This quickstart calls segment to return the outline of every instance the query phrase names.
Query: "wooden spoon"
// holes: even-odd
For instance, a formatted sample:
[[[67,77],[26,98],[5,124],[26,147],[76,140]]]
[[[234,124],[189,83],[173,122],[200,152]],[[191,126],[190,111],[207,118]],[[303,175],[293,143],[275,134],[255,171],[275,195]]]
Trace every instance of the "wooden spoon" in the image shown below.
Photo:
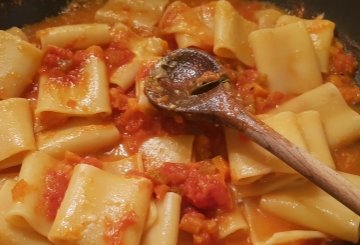
[[[145,84],[145,92],[151,103],[160,109],[172,112],[181,113],[189,118],[201,118],[215,119],[225,125],[238,129],[252,140],[272,153],[298,172],[342,203],[354,212],[360,216],[360,190],[332,169],[286,139],[274,130],[252,115],[242,106],[240,98],[230,84],[226,82],[227,78],[221,66],[213,57],[202,51],[195,49],[179,49],[170,53],[159,61],[155,66]]]

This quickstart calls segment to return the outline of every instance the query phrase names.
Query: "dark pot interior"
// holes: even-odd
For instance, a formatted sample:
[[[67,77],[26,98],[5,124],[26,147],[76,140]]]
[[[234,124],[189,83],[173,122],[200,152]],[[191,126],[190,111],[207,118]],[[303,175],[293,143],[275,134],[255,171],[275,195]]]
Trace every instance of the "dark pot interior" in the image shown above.
[[[16,26],[20,27],[26,24],[34,23],[42,20],[47,17],[53,16],[60,12],[67,5],[70,0],[14,0],[0,0],[0,29],[6,29],[11,27]]]

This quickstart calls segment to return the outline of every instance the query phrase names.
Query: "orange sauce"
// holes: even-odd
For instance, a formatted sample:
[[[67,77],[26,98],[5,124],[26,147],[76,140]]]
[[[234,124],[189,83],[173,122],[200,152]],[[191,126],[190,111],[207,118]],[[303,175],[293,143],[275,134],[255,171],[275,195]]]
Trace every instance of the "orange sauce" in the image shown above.
[[[123,243],[124,238],[124,234],[126,230],[137,222],[137,216],[135,212],[133,211],[129,211],[128,213],[124,215],[122,219],[116,222],[114,222],[109,220],[105,221],[105,227],[104,238],[106,242],[107,240],[107,244],[112,245],[123,245],[121,244],[127,245]]]
[[[65,25],[73,24],[94,23],[94,16],[97,10],[102,6],[105,1],[104,0],[84,1],[75,1],[69,5],[70,6],[57,16],[45,19],[45,20],[36,24],[23,27],[23,30],[31,42],[39,43],[35,33],[39,30],[51,27]]]
[[[12,190],[12,197],[13,201],[18,202],[22,202],[29,191],[31,191],[31,189],[27,182],[25,180],[21,179],[15,185]]]
[[[340,171],[346,172],[351,174],[360,175],[360,143],[355,143],[355,144],[345,147],[339,149],[335,149],[333,152],[333,156],[336,164],[336,168]]]
[[[44,183],[44,189],[42,206],[45,206],[45,211],[46,215],[49,220],[54,220],[61,203],[63,199],[68,186],[69,181],[72,169],[68,166],[62,165],[48,171],[47,171]]]
[[[107,47],[104,51],[104,58],[107,65],[108,70],[109,74],[112,74],[115,69],[123,65],[128,63],[133,59],[135,55],[127,48],[122,45],[121,43],[117,42],[112,42],[114,43],[110,43],[109,47]]]
[[[79,82],[80,78],[80,74],[89,56],[103,57],[103,50],[98,47],[92,47],[86,50],[82,50],[74,52],[69,49],[60,48],[58,47],[50,46],[47,50],[43,58],[40,70],[39,71],[40,75],[46,75],[50,82],[60,84],[66,86],[71,86]]]
[[[149,172],[150,176],[155,183],[168,185],[171,189],[181,193],[185,201],[186,201],[194,207],[200,210],[206,211],[217,210],[222,210],[224,211],[232,209],[232,199],[228,188],[226,182],[229,176],[229,170],[226,161],[218,157],[210,161],[204,161],[188,164],[167,163],[153,172]]]
[[[42,192],[42,197],[39,204],[39,210],[45,213],[49,220],[54,220],[61,203],[63,199],[69,183],[72,173],[74,167],[78,164],[87,164],[91,165],[95,167],[102,168],[102,162],[93,157],[88,156],[84,157],[80,157],[76,155],[71,153],[67,153],[63,161],[59,164],[51,168],[46,172],[44,182],[44,186]]]
[[[122,142],[130,154],[136,153],[143,142],[151,137],[163,135],[185,134],[189,133],[195,135],[194,151],[194,160],[198,162],[188,165],[170,163],[153,173],[147,173],[152,180],[157,184],[155,188],[160,199],[164,192],[170,190],[176,191],[182,195],[188,207],[192,208],[190,212],[183,211],[183,215],[180,226],[183,230],[189,232],[199,244],[211,244],[217,239],[216,228],[216,221],[210,217],[214,210],[225,211],[231,209],[233,202],[227,185],[229,181],[228,164],[226,160],[226,146],[222,128],[217,125],[206,123],[191,123],[181,118],[168,116],[155,112],[151,114],[146,114],[135,105],[134,87],[126,91],[113,86],[110,90],[111,104],[113,112],[111,119],[119,130]],[[97,47],[87,51],[75,51],[70,48],[65,49],[52,47],[48,49],[44,57],[40,74],[45,74],[55,81],[65,84],[70,84],[76,82],[83,62],[88,55],[96,55],[105,61],[109,75],[118,67],[131,61],[135,55],[122,44],[114,42],[105,47]],[[233,83],[244,99],[245,106],[254,113],[263,113],[295,96],[267,90],[265,84],[265,79],[254,69],[243,69],[239,71],[234,68],[238,63],[228,65],[232,73]],[[88,157],[83,158],[71,155],[67,157],[61,165],[48,171],[45,178],[43,194],[40,207],[45,207],[47,217],[52,220],[55,216],[66,191],[73,167],[80,162],[89,164],[101,168],[102,164],[97,159]],[[326,78],[338,87],[349,104],[354,105],[360,102],[360,91],[352,79],[357,63],[354,57],[350,54],[345,52],[342,46],[335,42],[332,48],[330,62],[330,73]],[[25,27],[24,31],[32,42],[38,45],[39,41],[36,36],[36,31],[49,27],[71,24],[88,23],[93,23],[96,10],[102,6],[103,1],[90,1],[82,6],[75,4],[62,14],[57,17],[48,19],[38,24]],[[337,167],[341,171],[360,175],[360,143],[346,148],[333,150],[333,154]],[[104,238],[111,244],[122,244],[124,231],[136,223],[136,214],[131,211],[121,220],[117,222],[106,221]],[[279,219],[258,209],[256,218],[270,221],[268,226],[255,227],[262,236],[266,236],[277,230],[287,230],[299,227]],[[234,6],[246,19],[255,20],[254,12],[266,6],[257,2],[250,2],[231,0]],[[236,233],[225,240],[224,244],[237,244],[246,245],[250,244],[248,234]],[[28,189],[26,182],[20,180],[13,190],[13,200],[22,200]],[[148,76],[152,64],[143,67],[134,78],[137,82]],[[36,78],[26,97],[36,100],[37,82]],[[206,0],[184,1],[191,7],[210,2]],[[219,155],[224,157],[213,162],[202,161]],[[175,43],[170,43],[169,47],[175,48]],[[51,116],[44,120],[51,121]],[[306,243],[311,244],[313,240]]]

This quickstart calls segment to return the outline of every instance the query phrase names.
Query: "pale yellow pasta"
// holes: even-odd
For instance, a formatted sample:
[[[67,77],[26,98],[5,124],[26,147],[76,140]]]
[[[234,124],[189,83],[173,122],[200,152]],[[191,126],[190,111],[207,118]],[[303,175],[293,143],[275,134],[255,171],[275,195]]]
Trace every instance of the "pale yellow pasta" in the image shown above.
[[[148,112],[152,113],[150,112],[154,111],[154,107],[150,102],[144,91],[145,84],[146,80],[144,78],[136,83],[136,95],[137,99],[138,107],[141,111]]]
[[[239,138],[238,132],[232,129],[225,129],[225,136],[226,140],[228,157],[229,161],[231,178],[233,183],[240,185],[244,184],[245,185],[253,182],[257,180],[263,176],[272,172],[271,167],[266,165],[262,163],[266,158],[264,160],[264,150],[259,146],[252,142],[248,140],[243,140]]]
[[[305,140],[302,135],[297,123],[296,115],[291,112],[284,112],[276,114],[270,117],[264,118],[263,121],[269,126],[293,143],[297,146],[305,150],[308,150]],[[265,159],[267,159],[266,164],[272,167],[273,171],[277,172],[288,173],[295,173],[295,171],[288,166],[279,159],[268,152],[266,152]],[[267,158],[266,155],[271,155]]]
[[[348,241],[357,242],[359,237],[359,227],[360,217],[348,209],[339,202],[329,195],[311,184],[307,183],[297,187],[284,189],[271,193],[265,195],[261,197],[260,207],[284,219],[299,225],[320,231]]]
[[[297,174],[272,173],[265,176],[258,180],[246,185],[236,185],[236,192],[238,196],[242,198],[249,197],[260,196],[281,189],[285,187],[293,186],[297,186],[302,184],[307,181],[305,178]]]
[[[143,154],[144,160],[144,164],[145,170],[147,170],[159,167],[162,163],[166,162],[179,163],[185,163],[190,162],[192,155],[192,148],[194,136],[190,135],[179,135],[175,136],[169,136],[155,137],[151,138],[143,143],[140,147],[139,152]]]
[[[88,116],[101,113],[106,114],[112,113],[111,112],[108,90],[108,83],[106,67],[102,59],[94,55],[90,55],[80,72],[78,80],[74,83],[57,81],[53,78],[43,75],[40,77],[39,90],[37,105],[35,112],[39,114],[46,112],[57,113],[66,116]],[[87,51],[91,52],[90,49]]]
[[[275,9],[270,9],[272,8],[268,9],[265,9],[257,11],[255,15],[258,24],[258,28],[260,29],[267,28],[272,28],[276,26],[278,19],[284,14],[279,11]]]
[[[10,33],[0,30],[0,99],[5,99],[20,96],[31,82],[33,77],[39,68],[42,56],[42,52],[33,45]]]
[[[280,173],[295,174],[296,172],[279,159],[264,149],[253,142],[245,138],[241,140],[239,134],[235,131],[227,128],[225,131],[229,161],[231,172],[232,181],[238,185],[246,185],[256,181],[263,176],[272,173]],[[285,111],[280,113],[269,116],[264,114],[260,116],[265,123],[297,146],[307,151],[315,157],[329,166],[333,168],[335,167],[320,119],[318,113],[314,111],[308,111],[298,114],[289,111]],[[253,187],[245,186],[241,189],[248,195],[254,195],[261,192],[255,192]],[[277,183],[277,179],[272,187],[272,184],[262,190],[273,190],[284,182]],[[287,183],[287,176],[282,176],[283,180]]]
[[[59,127],[38,133],[36,138],[37,140],[38,149],[56,157],[62,158],[67,150],[79,154],[84,154],[98,151],[114,145],[119,141],[119,133],[116,127],[111,123],[107,123],[105,124],[94,121],[82,120],[73,120]]]
[[[353,142],[360,138],[360,115],[348,106],[337,88],[332,83],[326,83],[318,87],[294,98],[283,104],[271,111],[271,114],[275,114],[284,111],[292,111],[296,113],[302,112],[308,110],[314,110],[319,112],[324,128],[327,139],[330,147],[335,147]]]
[[[75,168],[63,201],[59,209],[52,227],[49,234],[49,240],[57,244],[96,244],[100,245],[109,243],[116,232],[123,232],[122,240],[123,244],[140,244],[140,241],[150,201],[152,190],[152,185],[149,180],[141,177],[125,177],[117,176],[91,166],[83,164],[79,164]],[[116,230],[117,225],[129,218],[134,222],[122,230]]]
[[[253,54],[248,41],[248,37],[250,33],[257,29],[256,24],[247,20],[239,14],[237,12],[231,5],[230,3],[224,0],[216,1],[215,13],[214,30],[214,45],[213,50],[215,54],[221,57],[236,58],[245,64],[249,66],[254,66],[255,64]]]
[[[130,63],[122,65],[117,69],[113,73],[110,78],[110,82],[114,84],[116,84],[120,87],[125,90],[129,89],[134,83],[135,82],[134,80],[137,73],[141,67],[142,62],[138,59],[134,58]]]
[[[13,203],[12,196],[12,190],[16,183],[14,180],[7,180],[1,188],[0,186],[0,201],[1,199],[0,206],[0,244],[22,245],[26,244],[31,245],[49,245],[51,244],[46,237],[42,236],[35,231],[21,228],[12,225],[6,221],[5,217],[8,211],[11,207]]]
[[[200,47],[203,45],[201,40],[196,36],[186,33],[176,33],[175,35],[175,39],[177,44],[179,48],[196,47]]]
[[[168,50],[168,46],[167,42],[160,38],[152,37],[148,37],[150,38],[146,38],[138,39],[137,42],[131,42],[130,48],[137,56],[142,58],[143,59],[155,57],[160,57],[164,55]]]
[[[252,244],[257,245],[265,245],[286,244],[290,244],[298,241],[310,239],[319,239],[327,237],[324,233],[318,231],[312,230],[305,230],[301,229],[295,225],[288,223],[280,221],[278,218],[269,216],[270,215],[265,213],[260,209],[258,207],[256,201],[250,199],[244,201],[245,211],[245,216],[250,228],[250,236]],[[273,223],[277,222],[275,227],[271,227]]]
[[[47,47],[51,45],[59,47],[82,49],[87,48],[93,45],[101,45],[109,43],[111,39],[110,32],[110,26],[103,24],[95,24],[88,24],[66,25],[56,27],[52,27],[44,29],[38,31],[36,35],[40,39],[41,43],[42,49],[46,49]]]
[[[176,245],[178,239],[179,221],[180,217],[181,197],[179,194],[171,192],[167,192],[163,198],[163,199],[156,201],[157,211],[157,218],[154,223],[144,235],[141,244],[144,245],[151,245],[155,244],[160,245]]]
[[[146,80],[147,79],[143,78],[135,83],[135,87],[137,100],[138,108],[146,113],[148,113],[154,111],[154,107],[150,102],[144,92],[144,88]],[[140,66],[136,65],[132,68],[138,69],[137,72],[141,69],[141,66],[149,66],[154,63],[160,58],[155,56],[150,55],[146,56],[147,52],[143,52],[144,55],[139,55],[139,57],[144,60],[142,60]],[[127,85],[125,80],[124,79],[124,83],[119,83],[125,86],[122,87],[124,88],[127,86],[132,86],[135,81],[130,79],[126,81],[130,82]],[[139,47],[138,53],[141,54],[141,44]],[[116,72],[120,70],[122,68],[120,67]],[[125,64],[125,68],[127,68]],[[119,71],[122,72],[124,71]],[[127,75],[126,73],[125,76]]]
[[[12,98],[6,100],[0,101],[0,146],[0,169],[2,169],[21,164],[24,155],[28,152],[36,149],[36,145],[32,125],[32,118],[29,103],[26,99],[20,98]]]
[[[282,112],[275,115],[270,116],[263,119],[264,122],[276,131],[287,138],[293,143],[301,148],[306,149],[307,149],[306,143],[305,140],[302,135],[297,123],[297,118],[295,113],[291,112]]]
[[[2,173],[0,175],[0,189],[1,189],[5,182],[9,180],[16,180],[16,178],[18,175],[18,173],[14,171],[10,171],[12,172],[8,172]]]
[[[268,151],[251,140],[243,133],[216,121],[204,121],[165,113],[152,104],[145,93],[147,83],[155,65],[172,51],[181,48],[201,49],[220,63],[220,71],[230,78],[223,82],[241,97],[241,104],[265,124],[360,188],[360,176],[351,173],[358,172],[360,129],[360,116],[357,110],[359,95],[352,72],[358,64],[342,43],[334,38],[335,23],[324,19],[325,13],[311,20],[293,16],[271,4],[254,1],[228,0],[149,0],[100,0],[74,3],[58,17],[33,25],[0,31],[0,245],[175,245],[208,244],[295,245],[351,242],[358,243],[360,235],[360,217]],[[217,78],[218,73],[206,72],[198,79],[189,82],[200,83]],[[188,67],[200,65],[187,62]],[[168,69],[178,64],[172,61]]]
[[[245,185],[249,183],[248,177],[251,177],[250,182],[253,182],[262,176],[272,172],[285,173],[295,173],[295,171],[282,162],[282,161],[264,149],[248,139],[241,140],[235,131],[226,129],[226,138],[229,161],[231,171],[232,181],[240,185],[244,181]],[[264,119],[264,122],[296,145],[306,150],[307,150],[306,144],[297,125],[295,113],[285,112]]]
[[[136,154],[134,155],[117,161],[107,162],[103,162],[103,170],[104,170],[111,173],[119,175],[123,175],[128,173],[132,171],[140,172],[144,172],[144,168],[141,154]]]
[[[45,177],[48,170],[55,166],[58,163],[57,160],[42,152],[34,152],[25,158],[22,165],[19,175],[19,179],[17,183],[18,188],[23,190],[17,191],[21,194],[15,194],[18,192],[13,192],[13,202],[6,215],[6,220],[11,224],[15,226],[24,228],[29,227],[43,236],[47,236],[48,233],[52,224],[51,219],[47,215],[45,211],[39,208],[42,202],[42,194],[44,190]]]
[[[249,36],[249,41],[254,53],[255,62],[257,68],[260,73],[266,75],[269,89],[289,93],[302,93],[312,89],[322,84],[322,79],[320,69],[313,45],[306,29],[302,22],[298,22],[284,26],[274,28],[255,30]]]
[[[301,131],[302,135],[306,142],[307,147],[310,153],[316,158],[330,167],[335,169],[335,166],[330,150],[325,133],[323,128],[321,119],[320,114],[316,111],[307,111],[297,114],[297,122]]]
[[[137,34],[126,25],[122,23],[116,23],[111,30],[112,39],[121,41],[122,39],[126,39],[127,48],[131,50],[140,61],[148,60],[148,58],[159,57],[164,55],[168,49],[168,45],[166,41],[160,38],[156,37],[143,37]]]
[[[144,233],[146,233],[152,225],[156,222],[158,215],[158,209],[156,204],[156,200],[152,199],[151,201],[147,215],[146,222],[144,226]]]
[[[347,179],[353,184],[357,187],[360,188],[360,180],[359,175],[346,173],[342,172],[339,172],[339,174],[340,174]]]
[[[242,212],[241,208],[237,207],[235,207],[232,211],[222,214],[217,217],[219,228],[219,238],[223,239],[224,238],[234,233],[235,232],[243,230],[248,230],[248,224],[245,219]]]
[[[118,22],[126,23],[136,28],[147,28],[151,29],[159,20],[169,0],[154,0],[150,1],[142,0],[138,1],[128,0],[109,0],[105,5],[96,12],[95,18],[97,21],[104,22],[111,24]]]
[[[325,239],[327,235],[318,231],[310,230],[292,230],[290,231],[280,232],[274,233],[272,237],[267,240],[266,240],[265,244],[283,244],[290,243],[294,241],[300,241],[316,239]],[[258,244],[262,244],[264,243],[260,242]],[[254,245],[257,244],[256,242]]]
[[[160,22],[161,31],[165,34],[174,34],[175,39],[179,48],[194,47],[210,49],[214,46],[214,33],[215,17],[214,15],[216,6],[216,2],[210,2],[194,7],[189,7],[186,3],[179,1],[173,1],[167,8]]]
[[[20,28],[16,27],[12,27],[6,30],[6,32],[7,32],[15,36],[16,36],[25,41],[28,41],[28,39],[26,35]]]
[[[119,67],[111,74],[110,78],[110,82],[119,86],[125,90],[129,89],[135,82],[136,75],[142,67],[147,65],[152,62],[153,62],[166,53],[168,49],[168,45],[167,42],[160,38],[152,37],[142,37],[133,32],[129,27],[121,23],[118,23],[113,26],[111,32],[114,40],[126,38],[127,40],[127,47],[135,56],[130,62]],[[144,95],[139,99],[141,104],[145,110],[149,105],[148,101],[144,97]],[[142,88],[135,89],[139,98]],[[136,86],[140,86],[137,83]]]
[[[283,15],[277,21],[277,26],[281,26],[301,21],[305,26],[309,34],[315,49],[316,54],[317,56],[321,71],[325,73],[328,72],[328,68],[330,52],[330,47],[332,43],[334,35],[335,24],[328,20],[319,19],[309,20],[302,19],[295,16]]]

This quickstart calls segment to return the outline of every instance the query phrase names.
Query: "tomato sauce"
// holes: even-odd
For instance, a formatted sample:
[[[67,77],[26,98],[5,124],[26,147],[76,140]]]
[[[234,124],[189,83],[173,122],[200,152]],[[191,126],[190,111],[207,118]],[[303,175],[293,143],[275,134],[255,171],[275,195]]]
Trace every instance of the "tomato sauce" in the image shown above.
[[[256,11],[258,11],[264,8],[264,4],[260,2],[256,1],[249,2],[245,1],[231,1],[233,5],[237,10],[245,19],[256,22]]]
[[[205,215],[192,209],[188,209],[182,217],[180,223],[180,229],[189,233],[193,235],[193,244],[209,245],[213,244],[218,239],[217,234],[218,234],[217,225],[218,225],[216,219],[207,218]]]
[[[235,87],[239,92],[243,100],[244,106],[251,112],[256,114],[260,114],[265,113],[270,110],[292,98],[294,95],[289,94],[285,94],[281,92],[275,91],[271,91],[267,90],[265,86],[266,82],[266,77],[262,76],[257,70],[253,69],[245,69],[241,71],[236,73],[235,73],[233,81]]]
[[[198,171],[192,170],[189,173],[188,177],[183,184],[182,188],[181,188],[185,196],[193,206],[202,209],[213,209],[218,208],[224,210],[229,209],[231,205],[231,198],[229,192],[225,183],[218,175],[206,175],[200,174]]]
[[[112,84],[110,90],[112,113],[110,120],[118,127],[122,142],[130,155],[136,153],[143,142],[151,137],[165,135],[188,134],[195,135],[194,148],[194,162],[189,164],[167,163],[152,172],[143,174],[155,183],[155,193],[158,198],[163,198],[167,191],[173,191],[178,193],[182,196],[184,201],[180,225],[180,229],[191,234],[195,244],[214,244],[217,239],[217,221],[213,217],[215,212],[223,212],[229,210],[233,207],[233,200],[228,185],[230,181],[225,139],[222,127],[213,123],[202,122],[190,123],[184,118],[164,115],[154,111],[150,113],[144,112],[137,104],[134,87],[126,91]],[[87,59],[93,55],[100,58],[105,62],[109,76],[119,67],[132,61],[135,56],[128,48],[126,41],[119,38],[114,42],[102,47],[92,47],[86,50],[75,51],[70,48],[49,47],[44,56],[39,74],[48,76],[49,81],[67,86],[78,82],[80,73]],[[269,91],[266,87],[266,78],[255,69],[251,69],[244,67],[237,69],[238,62],[230,65],[231,81],[242,97],[244,105],[251,113],[258,114],[265,113],[296,95],[287,94]],[[44,188],[40,205],[45,211],[46,215],[50,220],[54,219],[66,192],[73,169],[78,163],[85,163],[101,168],[103,163],[92,157],[84,157],[68,154],[61,164],[47,171],[44,181]],[[333,83],[338,87],[347,102],[352,105],[360,104],[360,89],[356,86],[352,77],[358,65],[355,58],[350,54],[346,52],[339,42],[335,42],[331,49],[329,69],[330,73],[323,79]],[[39,41],[34,33],[38,30],[48,27],[67,24],[90,23],[94,22],[93,18],[95,11],[102,5],[98,1],[94,1],[85,8],[79,8],[75,12],[76,6],[66,14],[58,17],[24,29],[32,42],[38,45]],[[137,217],[135,211],[130,211],[119,221],[106,220],[104,238],[109,244],[122,244],[126,230],[137,222]],[[342,149],[336,149],[333,153],[338,170],[360,175],[360,144]],[[232,4],[244,18],[252,21],[256,19],[255,12],[265,6],[261,3],[232,0]],[[27,182],[20,180],[13,190],[13,199],[21,201],[28,190]],[[134,80],[137,84],[148,76],[153,63],[146,63],[138,72]],[[27,97],[36,100],[38,88],[37,78],[28,90]],[[174,19],[180,9],[169,14],[163,25],[169,25]],[[206,0],[185,1],[191,7],[209,2]],[[170,40],[169,46],[173,49],[177,48],[173,37],[167,35],[166,40]],[[243,235],[236,234],[242,237],[242,242],[237,241],[233,244],[250,244],[249,240]],[[43,119],[51,123],[52,115]],[[240,135],[241,140],[248,140],[245,136]],[[160,30],[155,30],[153,34],[157,34]]]
[[[137,216],[135,212],[131,211],[124,215],[123,215],[122,219],[116,222],[111,221],[109,220],[105,221],[105,225],[104,238],[108,245],[121,245],[125,243],[123,243],[124,237],[125,232],[128,228],[137,223]]]
[[[163,184],[168,185],[171,189],[180,193],[190,205],[201,210],[229,210],[232,206],[232,201],[229,189],[226,183],[228,176],[228,168],[227,163],[223,160],[216,159],[212,161],[203,161],[190,164],[186,164],[166,163],[159,169],[150,174],[150,177],[159,185]],[[218,163],[214,163],[214,161],[218,161]]]
[[[97,10],[103,5],[104,1],[100,0],[95,1],[72,1],[68,8],[64,10],[62,14],[52,18],[48,18],[41,22],[34,25],[25,26],[23,29],[26,35],[30,41],[39,45],[39,41],[36,35],[36,31],[51,27],[64,25],[75,24],[94,23],[94,16]]]
[[[115,69],[125,64],[130,62],[135,56],[133,52],[123,45],[122,43],[118,42],[113,42],[104,50],[104,54],[105,62],[107,66],[109,74],[113,73]]]
[[[63,161],[57,165],[51,168],[46,172],[44,182],[44,187],[42,197],[40,201],[40,210],[46,213],[46,217],[50,220],[54,220],[56,216],[58,210],[63,199],[69,183],[72,173],[74,167],[78,164],[88,164],[100,168],[102,167],[102,162],[93,157],[88,156],[84,157],[80,157],[72,153],[67,153]],[[44,207],[44,209],[41,208]]]
[[[335,41],[333,45],[330,50],[329,73],[324,79],[329,82],[333,83],[339,90],[348,104],[352,106],[355,106],[360,103],[360,88],[355,82],[353,77],[355,73],[358,66],[358,63],[355,58],[351,53],[346,52],[343,46],[339,41]]]
[[[360,143],[356,143],[356,144],[345,147],[339,149],[335,149],[333,152],[333,156],[336,164],[336,168],[340,171],[352,174],[359,175],[360,175]]]
[[[12,190],[12,197],[13,201],[18,202],[22,202],[24,199],[27,193],[29,193],[31,190],[30,186],[28,184],[25,180],[21,179],[15,185]]]
[[[134,108],[130,108],[119,114],[114,118],[115,125],[118,127],[123,143],[129,152],[131,154],[136,153],[141,144],[146,140],[153,136],[161,135],[162,133],[160,122],[158,118],[153,118],[139,110]]]
[[[343,46],[339,41],[335,41],[335,44],[331,47],[330,52],[329,69],[331,74],[352,75],[355,73],[358,64],[354,56],[350,53],[344,51],[344,47]]]
[[[152,137],[170,134],[184,134],[190,130],[186,128],[188,125],[185,121],[181,120],[176,117],[163,115],[159,112],[147,113],[140,108],[139,108],[131,90],[128,94],[120,88],[112,88],[110,91],[111,103],[113,110],[113,121],[119,130],[121,137],[123,143],[130,154],[135,154],[138,150],[140,145],[146,140]],[[148,68],[142,71],[137,75],[141,77],[148,75]]]
[[[63,166],[53,169],[49,170],[46,174],[44,186],[45,190],[43,196],[43,204],[46,208],[46,215],[49,220],[54,220],[56,216],[58,208],[59,208],[64,196],[67,189],[72,169],[68,166]]]
[[[46,75],[50,81],[61,85],[70,86],[79,82],[81,78],[80,76],[81,72],[89,58],[94,56],[99,58],[103,58],[103,50],[99,47],[93,46],[85,50],[73,51],[69,49],[62,48],[53,46],[50,46],[47,50],[42,61],[41,67],[39,71],[40,75]]]

